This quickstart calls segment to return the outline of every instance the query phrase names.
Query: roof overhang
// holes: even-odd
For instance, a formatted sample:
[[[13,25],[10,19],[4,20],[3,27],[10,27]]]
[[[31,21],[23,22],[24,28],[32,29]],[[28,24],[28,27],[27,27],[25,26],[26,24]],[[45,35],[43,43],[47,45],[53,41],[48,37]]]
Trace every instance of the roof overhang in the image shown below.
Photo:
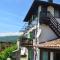
[[[49,41],[42,43],[41,43],[37,45],[38,44],[30,45],[26,45],[26,47],[38,47],[40,49],[44,49],[49,50],[47,49],[54,50],[60,50],[60,39],[56,39],[56,40]]]
[[[60,39],[56,39],[58,40],[47,41],[49,42],[42,43],[37,46],[40,48],[51,49],[60,49]]]
[[[44,5],[49,6],[50,5],[56,8],[60,8],[60,4],[52,3],[46,2],[46,1],[34,0],[34,1],[31,6],[24,20],[26,22],[28,22],[31,16],[35,14],[36,12],[37,7],[40,5]]]

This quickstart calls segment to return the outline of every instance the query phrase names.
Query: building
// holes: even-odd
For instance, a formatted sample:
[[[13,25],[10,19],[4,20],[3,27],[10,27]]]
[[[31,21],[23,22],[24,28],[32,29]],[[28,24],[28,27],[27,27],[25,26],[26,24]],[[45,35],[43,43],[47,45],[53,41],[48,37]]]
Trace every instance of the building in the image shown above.
[[[53,0],[49,0],[46,2],[47,1],[38,0],[34,0],[34,2],[33,2],[31,7],[28,12],[24,20],[24,22],[28,22],[28,26],[26,27],[27,29],[25,31],[24,36],[28,38],[32,38],[33,44],[34,45],[30,44],[30,46],[28,43],[29,48],[28,46],[28,51],[32,54],[30,55],[29,53],[28,57],[29,55],[28,60],[60,60],[60,4],[54,3]]]

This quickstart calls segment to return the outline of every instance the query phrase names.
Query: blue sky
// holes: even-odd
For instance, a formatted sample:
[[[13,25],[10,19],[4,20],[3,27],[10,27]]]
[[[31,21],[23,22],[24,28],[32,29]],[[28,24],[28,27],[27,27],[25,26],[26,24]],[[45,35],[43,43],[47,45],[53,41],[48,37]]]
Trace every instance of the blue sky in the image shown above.
[[[27,0],[0,0],[0,32],[15,32],[19,31],[22,27],[24,25],[23,20],[30,6],[31,6],[32,0],[31,1]]]
[[[34,0],[0,0],[0,32],[16,32],[20,30],[24,25],[23,20],[25,17],[33,1]],[[54,0],[54,2],[60,3],[60,1],[58,0]]]

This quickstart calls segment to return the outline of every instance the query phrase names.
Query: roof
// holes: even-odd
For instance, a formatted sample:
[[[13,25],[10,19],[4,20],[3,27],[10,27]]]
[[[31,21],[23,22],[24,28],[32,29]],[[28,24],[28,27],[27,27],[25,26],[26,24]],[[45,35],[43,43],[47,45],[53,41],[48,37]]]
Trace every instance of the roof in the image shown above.
[[[40,48],[45,48],[50,49],[48,48],[53,49],[60,49],[60,39],[56,39],[58,40],[47,41],[49,42],[42,43],[37,46]]]
[[[30,45],[24,45],[27,47],[36,47],[46,49],[60,49],[60,39],[56,39],[56,40],[49,41],[42,43],[41,43],[37,45],[38,44]]]
[[[34,0],[34,1],[31,6],[24,20],[25,22],[29,22],[28,21],[31,16],[31,15],[36,13],[36,10],[39,5],[44,5],[49,6],[50,5],[57,8],[60,8],[60,4],[52,3],[44,1],[36,0]]]

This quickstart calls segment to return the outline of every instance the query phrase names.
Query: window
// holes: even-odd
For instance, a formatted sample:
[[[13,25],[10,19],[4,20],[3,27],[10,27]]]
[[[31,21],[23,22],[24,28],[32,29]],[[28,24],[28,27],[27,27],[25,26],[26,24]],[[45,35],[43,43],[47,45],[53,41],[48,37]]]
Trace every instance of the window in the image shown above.
[[[44,51],[43,50],[42,59],[43,60],[48,60],[48,52]]]
[[[60,13],[59,9],[54,9],[54,17],[56,18],[60,18]]]
[[[30,31],[30,38],[33,39],[35,38],[35,31],[34,29],[31,33]]]

